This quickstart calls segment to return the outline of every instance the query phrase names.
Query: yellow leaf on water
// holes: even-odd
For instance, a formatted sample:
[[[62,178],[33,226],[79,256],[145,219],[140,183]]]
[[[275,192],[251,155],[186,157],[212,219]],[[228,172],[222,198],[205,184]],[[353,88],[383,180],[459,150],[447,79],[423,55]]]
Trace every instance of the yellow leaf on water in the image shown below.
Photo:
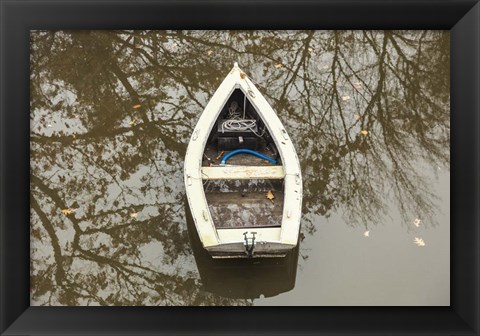
[[[364,232],[363,235],[365,237],[369,237],[369,230],[368,230]]]
[[[141,107],[141,104],[136,104],[132,106],[134,107],[132,108],[137,109]]]
[[[73,213],[75,210],[74,210],[70,208],[64,208],[66,209],[62,209],[62,213],[65,215],[69,215]]]
[[[266,198],[272,201],[273,204],[274,200],[275,197],[272,191],[270,189],[266,194]]]
[[[423,239],[421,238],[415,237],[414,239],[414,243],[418,246],[423,247],[426,245]]]
[[[131,125],[135,125],[136,124],[136,120],[133,120],[128,123]]]
[[[209,56],[214,52],[212,50],[208,50],[207,53],[208,57]]]
[[[416,227],[419,227],[421,222],[421,220],[417,218],[416,218],[413,223]]]
[[[283,67],[283,64],[281,63],[277,63],[279,64],[275,64],[275,68],[278,68],[276,69],[281,68]]]
[[[363,130],[359,132],[363,135],[368,135],[369,132],[367,130]]]
[[[130,214],[131,219],[132,218],[136,218],[138,214],[139,213],[133,212],[131,213]]]
[[[341,97],[342,101],[346,101],[350,100],[350,96],[343,96]]]

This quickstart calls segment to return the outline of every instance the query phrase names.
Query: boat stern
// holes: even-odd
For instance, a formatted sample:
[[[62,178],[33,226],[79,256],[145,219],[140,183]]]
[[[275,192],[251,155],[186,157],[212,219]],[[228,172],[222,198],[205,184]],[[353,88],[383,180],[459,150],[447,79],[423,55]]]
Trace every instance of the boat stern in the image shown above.
[[[214,259],[241,258],[281,258],[285,256],[297,246],[295,245],[289,245],[276,242],[257,242],[252,245],[248,245],[244,242],[236,242],[234,243],[220,244],[215,246],[211,246],[205,248]]]
[[[217,230],[220,242],[220,244],[211,246],[203,246],[213,258],[258,258],[281,257],[285,257],[291,250],[295,248],[297,244],[288,244],[279,241],[281,228],[251,228],[249,229],[229,229]]]

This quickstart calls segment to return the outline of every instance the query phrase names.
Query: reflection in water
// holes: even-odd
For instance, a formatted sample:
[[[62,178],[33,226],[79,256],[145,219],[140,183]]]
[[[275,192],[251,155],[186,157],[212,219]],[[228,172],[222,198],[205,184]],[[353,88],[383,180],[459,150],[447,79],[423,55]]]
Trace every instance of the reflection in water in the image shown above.
[[[302,240],[314,239],[319,218],[342,213],[349,225],[370,228],[389,219],[389,204],[395,204],[405,219],[421,218],[426,226],[435,211],[436,199],[430,188],[437,169],[449,168],[449,33],[439,31],[270,31],[75,31],[35,31],[31,36],[31,305],[249,305],[257,294],[234,295],[204,279],[203,263],[199,261],[200,276],[189,242],[183,198],[183,160],[187,142],[200,113],[235,60],[250,74],[262,93],[277,112],[298,150],[304,179],[304,198]],[[300,255],[305,258],[316,251],[300,249]],[[432,171],[432,180],[425,179],[424,171]],[[290,290],[286,284],[278,292]]]
[[[185,202],[185,208],[188,230],[193,251],[203,287],[206,291],[230,298],[256,299],[262,297],[270,297],[294,289],[299,251],[298,246],[284,258],[227,259],[213,259],[203,247],[200,240],[187,202]]]

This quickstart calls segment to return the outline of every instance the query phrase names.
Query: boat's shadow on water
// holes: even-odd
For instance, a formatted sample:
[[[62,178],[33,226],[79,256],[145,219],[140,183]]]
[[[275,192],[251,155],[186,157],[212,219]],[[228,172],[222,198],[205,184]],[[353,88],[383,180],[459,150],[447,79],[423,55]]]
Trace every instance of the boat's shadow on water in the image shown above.
[[[225,297],[239,299],[253,299],[262,297],[271,297],[292,290],[295,285],[296,274],[298,258],[299,245],[284,258],[251,258],[229,259],[213,259],[203,247],[200,240],[188,205],[185,208],[188,231],[190,240],[197,266],[200,275],[204,290]]]

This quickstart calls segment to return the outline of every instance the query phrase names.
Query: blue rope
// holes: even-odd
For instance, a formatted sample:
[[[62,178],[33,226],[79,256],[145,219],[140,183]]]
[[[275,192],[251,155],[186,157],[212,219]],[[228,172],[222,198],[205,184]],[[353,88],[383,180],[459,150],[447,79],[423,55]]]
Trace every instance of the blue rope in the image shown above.
[[[225,155],[222,159],[220,164],[222,165],[226,164],[226,161],[231,157],[237,154],[241,153],[254,155],[260,158],[268,161],[273,164],[277,164],[277,161],[256,151],[251,150],[247,149],[237,149]]]

